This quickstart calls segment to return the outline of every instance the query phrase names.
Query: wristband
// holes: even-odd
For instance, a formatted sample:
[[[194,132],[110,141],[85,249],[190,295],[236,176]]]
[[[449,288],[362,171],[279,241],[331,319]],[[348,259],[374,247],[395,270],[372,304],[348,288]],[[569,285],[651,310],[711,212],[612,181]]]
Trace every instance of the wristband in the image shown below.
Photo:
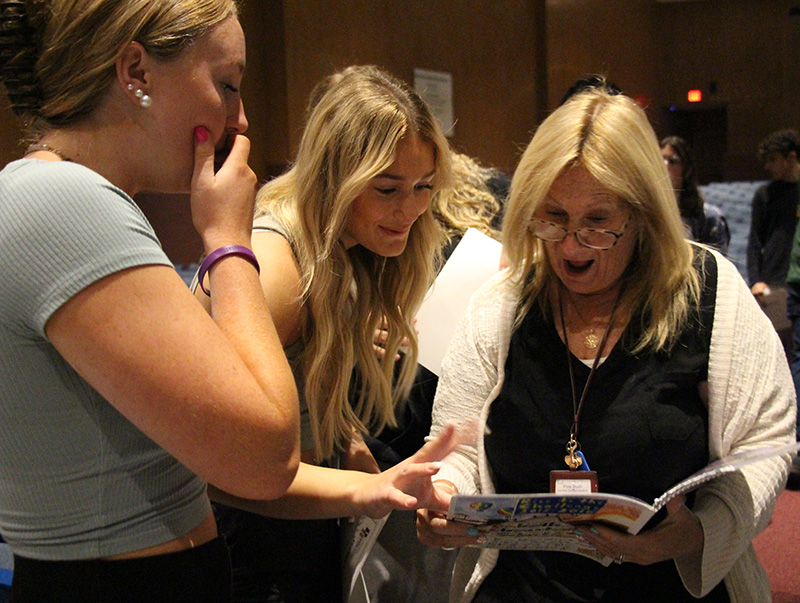
[[[203,283],[205,276],[208,271],[216,262],[225,257],[230,255],[234,255],[242,257],[248,260],[256,269],[260,275],[260,267],[256,257],[252,250],[246,247],[239,245],[228,245],[219,248],[210,253],[203,261],[198,272],[198,282],[203,292],[210,297],[211,293],[204,287]]]

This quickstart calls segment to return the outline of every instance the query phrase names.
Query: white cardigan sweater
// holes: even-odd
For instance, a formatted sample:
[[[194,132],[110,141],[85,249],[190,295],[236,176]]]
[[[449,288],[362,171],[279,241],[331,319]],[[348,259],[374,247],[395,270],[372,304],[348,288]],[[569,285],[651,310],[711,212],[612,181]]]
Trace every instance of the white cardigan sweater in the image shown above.
[[[731,262],[714,251],[719,271],[709,364],[709,460],[749,449],[795,441],[795,393],[787,361],[777,334]],[[705,529],[703,554],[676,560],[677,569],[687,590],[695,597],[704,596],[724,578],[732,603],[770,602],[770,587],[750,541],[767,526],[777,497],[784,487],[789,464],[789,456],[764,460],[707,483],[698,490],[693,509]],[[502,387],[505,364],[519,292],[501,272],[475,293],[445,356],[434,404],[432,435],[438,432],[447,421],[459,424],[478,422],[479,434],[483,434],[490,406]],[[495,492],[481,437],[473,444],[462,446],[448,456],[436,479],[450,479],[462,494]],[[498,550],[465,547],[459,554],[451,584],[450,601],[470,602],[482,582],[497,563]]]

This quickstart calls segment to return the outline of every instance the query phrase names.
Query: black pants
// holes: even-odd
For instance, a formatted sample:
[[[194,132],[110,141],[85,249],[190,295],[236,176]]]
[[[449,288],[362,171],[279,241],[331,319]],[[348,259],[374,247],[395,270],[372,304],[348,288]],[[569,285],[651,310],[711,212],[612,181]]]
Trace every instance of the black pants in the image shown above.
[[[191,602],[228,603],[231,599],[231,574],[228,550],[222,538],[218,537],[210,542],[194,548],[174,553],[126,560],[44,561],[15,556],[11,603],[66,603],[70,602],[93,603],[164,603]]]
[[[605,568],[593,561],[567,553],[531,553],[524,551],[501,551],[498,564],[480,587],[472,603],[503,603],[507,601],[530,603],[576,603],[580,601],[591,601],[597,603],[693,603],[697,601],[683,586],[673,561],[666,561],[646,566],[629,563],[618,565],[613,564]],[[574,590],[583,592],[581,596],[571,596],[554,580],[547,576],[548,572],[542,564],[537,562],[538,556],[548,558],[551,573],[561,574],[569,578],[577,559],[579,563],[596,565],[595,582],[590,584],[578,570],[573,577],[577,583],[568,585]],[[698,600],[707,603],[728,603],[730,600],[724,583],[720,583],[708,595]],[[552,565],[560,560],[560,567]]]
[[[288,520],[265,517],[218,504],[213,504],[220,532],[225,538],[229,547],[233,571],[233,595],[235,603],[342,603],[342,571],[338,523],[336,519],[316,520]]]

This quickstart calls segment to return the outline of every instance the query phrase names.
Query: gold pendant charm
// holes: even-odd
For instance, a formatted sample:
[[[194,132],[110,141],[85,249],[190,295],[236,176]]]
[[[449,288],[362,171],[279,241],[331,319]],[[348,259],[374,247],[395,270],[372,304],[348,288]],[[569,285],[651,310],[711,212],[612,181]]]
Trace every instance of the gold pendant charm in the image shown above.
[[[593,328],[589,333],[584,339],[583,343],[584,347],[591,350],[596,349],[599,344],[599,339],[594,333]]]
[[[567,450],[569,454],[565,456],[564,460],[568,467],[572,470],[577,470],[583,462],[582,459],[576,453],[578,446],[577,442],[571,434],[570,440],[567,445]]]

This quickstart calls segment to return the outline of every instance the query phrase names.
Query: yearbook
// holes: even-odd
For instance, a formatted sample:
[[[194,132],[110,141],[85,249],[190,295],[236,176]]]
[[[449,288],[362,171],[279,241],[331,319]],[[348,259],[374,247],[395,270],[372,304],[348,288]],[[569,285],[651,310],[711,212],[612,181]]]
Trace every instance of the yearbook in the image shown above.
[[[446,518],[477,525],[483,538],[480,547],[503,549],[556,551],[569,552],[591,558],[607,566],[612,560],[581,539],[574,531],[574,523],[601,522],[632,534],[637,534],[648,521],[673,497],[688,492],[717,477],[736,471],[743,466],[778,455],[796,453],[800,447],[799,442],[784,445],[766,447],[740,452],[714,462],[675,485],[651,503],[630,496],[599,492],[576,494],[537,494],[453,495]]]

